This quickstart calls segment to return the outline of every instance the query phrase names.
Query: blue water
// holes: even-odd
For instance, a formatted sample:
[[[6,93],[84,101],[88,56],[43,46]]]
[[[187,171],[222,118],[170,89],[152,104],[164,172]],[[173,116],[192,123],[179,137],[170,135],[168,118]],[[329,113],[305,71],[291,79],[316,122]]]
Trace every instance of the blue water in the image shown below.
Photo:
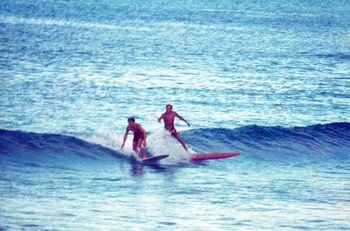
[[[92,1],[61,1],[2,0],[0,7],[0,230],[292,230],[350,230],[350,29],[350,2],[318,0],[308,1],[214,1]],[[198,162],[190,162],[180,144],[164,132],[157,119],[164,112],[166,103],[172,103],[176,111],[191,123],[191,128],[177,119],[176,126],[192,152],[239,151],[241,155],[233,158]],[[148,146],[150,153],[171,155],[156,166],[143,166],[131,159],[131,136],[124,151],[119,150],[128,116],[135,116],[148,133]]]

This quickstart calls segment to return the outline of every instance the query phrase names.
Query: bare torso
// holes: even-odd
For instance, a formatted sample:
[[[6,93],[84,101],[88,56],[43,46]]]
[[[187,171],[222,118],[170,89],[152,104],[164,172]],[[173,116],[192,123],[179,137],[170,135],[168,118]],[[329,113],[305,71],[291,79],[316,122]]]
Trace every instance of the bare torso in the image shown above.
[[[170,131],[174,129],[174,121],[176,114],[177,113],[172,111],[170,112],[166,112],[163,114],[164,126],[165,129]]]
[[[132,125],[130,125],[129,124],[128,129],[134,133],[134,136],[142,136],[143,134],[142,130],[141,129],[139,124],[135,123]]]

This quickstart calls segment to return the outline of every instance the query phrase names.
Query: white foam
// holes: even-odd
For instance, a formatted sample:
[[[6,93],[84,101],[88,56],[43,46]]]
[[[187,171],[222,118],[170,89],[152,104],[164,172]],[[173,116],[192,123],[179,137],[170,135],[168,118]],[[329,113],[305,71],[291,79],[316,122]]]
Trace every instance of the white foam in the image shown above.
[[[119,134],[111,132],[109,133],[103,133],[92,135],[91,135],[82,136],[78,137],[90,143],[97,144],[110,149],[117,151],[122,154],[126,156],[129,156],[135,153],[133,151],[132,148],[132,141],[130,136],[128,136],[128,138],[126,142],[123,150],[120,149],[123,139],[123,134]]]
[[[169,132],[165,131],[161,131],[147,135],[147,151],[154,155],[169,155],[169,157],[161,161],[161,163],[168,164],[174,164],[188,162],[190,159],[188,153],[182,146]],[[119,134],[111,132],[111,133],[98,134],[86,136],[80,136],[80,138],[90,143],[101,145],[101,146],[112,149],[126,156],[134,155],[137,159],[136,153],[132,149],[132,139],[133,135],[129,134],[128,138],[122,151],[120,148],[123,140],[123,134]],[[194,153],[194,151],[189,148],[190,153]]]
[[[119,27],[114,25],[97,23],[81,22],[72,21],[64,20],[51,19],[35,18],[26,18],[18,17],[9,16],[5,17],[0,17],[0,21],[4,23],[13,24],[28,24],[37,25],[58,26],[64,26],[75,27],[91,29],[104,29],[115,30],[119,29]]]
[[[166,131],[160,131],[149,135],[147,139],[148,150],[154,155],[165,155],[163,154],[169,155],[169,157],[161,161],[162,163],[175,164],[175,163],[188,162],[189,160],[189,156],[187,152],[177,140],[173,137],[172,137],[170,133]],[[191,152],[193,151],[189,149],[190,153]]]

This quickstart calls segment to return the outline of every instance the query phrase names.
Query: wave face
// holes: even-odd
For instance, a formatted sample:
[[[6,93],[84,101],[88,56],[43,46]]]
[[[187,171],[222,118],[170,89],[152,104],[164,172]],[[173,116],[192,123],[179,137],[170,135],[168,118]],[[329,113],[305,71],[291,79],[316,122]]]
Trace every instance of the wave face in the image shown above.
[[[269,127],[252,125],[243,127],[236,129],[200,129],[186,133],[186,138],[193,144],[199,145],[196,147],[204,152],[217,151],[237,150],[243,154],[250,155],[255,157],[274,156],[278,155],[284,158],[288,155],[312,155],[316,154],[323,155],[334,155],[340,157],[345,154],[349,154],[350,148],[350,123],[342,123],[320,124],[303,127],[293,127],[289,128],[279,127]],[[199,138],[200,142],[197,141]]]
[[[258,159],[271,158],[279,158],[284,159],[291,156],[333,156],[337,158],[347,157],[350,153],[350,123],[341,123],[321,124],[304,127],[293,127],[289,128],[279,127],[268,127],[252,125],[234,129],[212,128],[214,129],[198,129],[182,132],[183,138],[192,150],[199,152],[239,151],[243,156],[253,157]],[[88,142],[76,137],[58,134],[47,134],[31,133],[19,131],[0,130],[0,153],[2,158],[14,158],[22,161],[31,159],[40,160],[55,159],[55,161],[86,161],[125,159],[126,155],[115,150],[117,148],[112,147],[104,142],[95,140]],[[149,146],[156,146],[151,134],[150,138]],[[100,140],[105,138],[100,137]]]
[[[49,165],[49,167],[60,167],[75,164],[83,165],[90,162],[96,163],[96,161],[103,160],[113,160],[117,157],[123,157],[123,156],[112,150],[96,144],[90,143],[76,137],[58,134],[49,134],[31,133],[20,131],[16,131],[0,130],[0,154],[1,162],[6,161],[30,165],[36,165],[45,164],[45,166]]]

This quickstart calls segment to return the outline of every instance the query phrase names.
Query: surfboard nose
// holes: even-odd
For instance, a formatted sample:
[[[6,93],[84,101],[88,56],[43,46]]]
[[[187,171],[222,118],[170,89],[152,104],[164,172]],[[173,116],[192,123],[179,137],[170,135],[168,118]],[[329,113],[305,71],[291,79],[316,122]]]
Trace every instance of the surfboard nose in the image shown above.
[[[227,158],[240,155],[240,153],[236,152],[222,152],[220,153],[200,153],[192,154],[191,156],[191,160],[203,160],[216,159]]]

